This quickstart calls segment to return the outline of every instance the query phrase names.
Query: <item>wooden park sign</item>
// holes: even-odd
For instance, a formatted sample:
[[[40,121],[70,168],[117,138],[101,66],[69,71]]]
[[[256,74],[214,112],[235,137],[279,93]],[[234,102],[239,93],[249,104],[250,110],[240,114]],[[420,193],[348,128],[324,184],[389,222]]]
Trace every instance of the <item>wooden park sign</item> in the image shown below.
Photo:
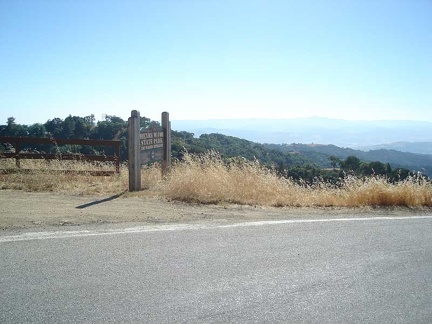
[[[153,121],[147,128],[140,130],[140,155],[142,164],[160,162],[163,160],[163,147],[164,133],[163,129],[160,125]]]
[[[161,127],[158,123],[153,122],[146,128],[140,128],[140,113],[135,110],[131,112],[131,116],[128,121],[128,142],[129,164],[129,191],[137,191],[141,190],[141,166],[145,164],[161,162],[162,166],[162,174],[166,175],[169,171],[171,164],[171,127],[169,119],[169,115],[166,111],[162,113],[162,120]]]

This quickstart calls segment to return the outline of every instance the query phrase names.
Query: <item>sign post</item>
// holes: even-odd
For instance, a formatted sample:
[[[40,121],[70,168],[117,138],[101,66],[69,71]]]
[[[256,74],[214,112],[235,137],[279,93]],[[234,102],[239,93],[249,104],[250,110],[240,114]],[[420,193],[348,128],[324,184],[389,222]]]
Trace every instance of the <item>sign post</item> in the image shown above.
[[[129,191],[139,191],[141,188],[141,163],[139,155],[140,145],[139,135],[140,131],[140,115],[139,111],[133,110],[128,120],[128,146],[129,168]]]
[[[140,129],[140,115],[138,111],[135,110],[131,112],[131,116],[128,121],[129,143],[129,191],[137,191],[141,190],[141,165],[150,163],[161,162],[162,164],[162,175],[164,176],[169,172],[171,165],[171,124],[169,120],[169,112],[162,112],[162,126],[155,122],[153,122],[146,128]]]
[[[171,168],[171,123],[169,120],[169,113],[167,112],[163,112],[161,117],[162,121],[162,126],[164,134],[163,141],[163,154],[162,171],[162,175],[165,176],[168,174]]]

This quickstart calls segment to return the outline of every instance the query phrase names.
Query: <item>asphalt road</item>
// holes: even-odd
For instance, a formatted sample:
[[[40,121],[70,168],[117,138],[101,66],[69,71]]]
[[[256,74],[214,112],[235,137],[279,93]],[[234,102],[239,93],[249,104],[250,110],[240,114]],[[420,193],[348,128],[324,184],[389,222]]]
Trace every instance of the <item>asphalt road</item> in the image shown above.
[[[7,323],[298,323],[432,323],[432,218],[426,217],[399,219],[364,219],[285,222],[220,225],[210,223],[190,225],[164,225],[124,229],[120,227],[94,231],[81,228],[65,232],[35,233],[12,233],[4,231],[0,235],[0,323]]]

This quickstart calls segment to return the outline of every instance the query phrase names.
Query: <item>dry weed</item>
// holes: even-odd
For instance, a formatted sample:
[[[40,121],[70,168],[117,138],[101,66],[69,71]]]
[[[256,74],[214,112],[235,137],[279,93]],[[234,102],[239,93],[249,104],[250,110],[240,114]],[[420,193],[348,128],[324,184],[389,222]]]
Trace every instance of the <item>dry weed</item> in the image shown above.
[[[354,177],[347,177],[336,187],[318,179],[313,185],[302,184],[280,177],[273,171],[261,165],[257,161],[253,163],[239,158],[228,163],[223,161],[217,152],[212,151],[199,155],[185,154],[183,161],[175,164],[170,175],[163,184],[162,189],[163,194],[169,199],[200,203],[229,203],[272,206],[315,206],[340,207],[385,206],[432,207],[432,184],[424,179],[412,178],[393,184],[388,182],[386,178],[374,177],[362,179]]]

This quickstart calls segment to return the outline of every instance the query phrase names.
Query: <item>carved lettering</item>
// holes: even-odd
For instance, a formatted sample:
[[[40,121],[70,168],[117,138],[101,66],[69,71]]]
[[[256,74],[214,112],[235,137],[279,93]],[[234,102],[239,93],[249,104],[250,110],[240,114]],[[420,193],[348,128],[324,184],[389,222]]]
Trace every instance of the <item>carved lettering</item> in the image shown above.
[[[153,133],[151,132],[142,132],[144,133],[140,133],[140,139],[153,138]]]
[[[152,130],[150,129],[140,133],[140,150],[142,151],[158,149],[163,149],[164,133],[163,131]]]

